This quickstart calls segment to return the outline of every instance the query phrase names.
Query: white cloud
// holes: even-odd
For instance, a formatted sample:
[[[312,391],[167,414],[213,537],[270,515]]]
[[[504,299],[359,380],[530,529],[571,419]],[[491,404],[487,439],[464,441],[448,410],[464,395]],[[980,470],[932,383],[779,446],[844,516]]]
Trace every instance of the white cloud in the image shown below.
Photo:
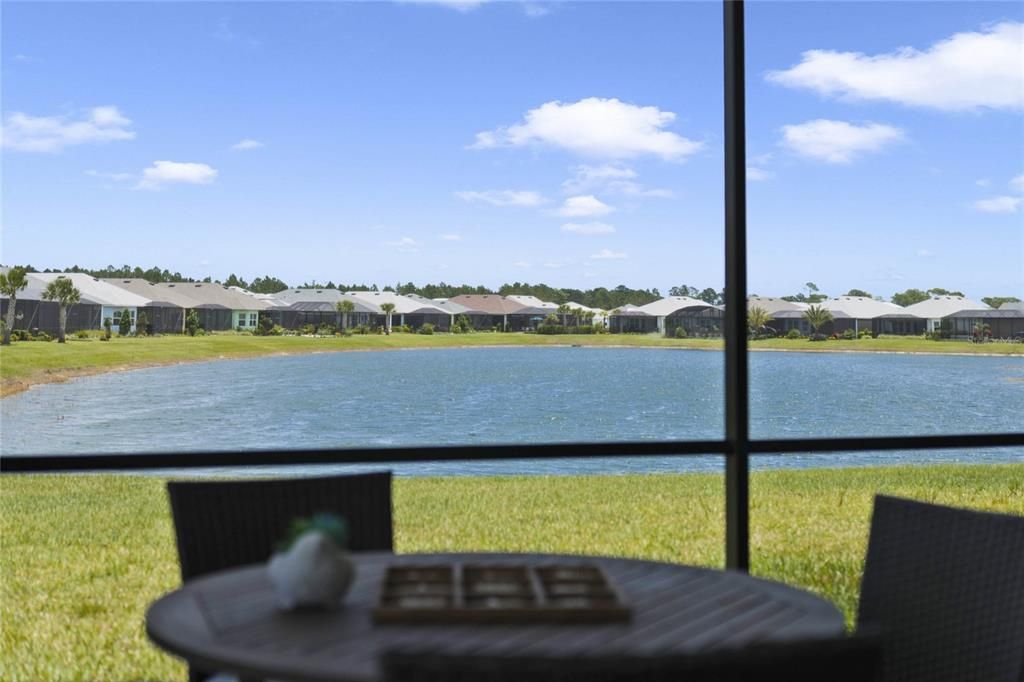
[[[934,252],[928,249],[919,249],[916,253],[917,256],[923,258],[929,258],[935,256]]]
[[[515,265],[513,266],[520,268],[527,268],[531,267],[529,262],[522,261],[518,261],[512,264]]]
[[[401,252],[409,253],[418,251],[418,243],[413,239],[407,236],[405,236],[397,240],[385,242],[385,246],[387,246],[395,248]]]
[[[562,207],[556,211],[557,214],[566,217],[582,217],[601,216],[613,212],[614,208],[602,202],[592,195],[581,195],[567,198]]]
[[[552,262],[547,262],[543,264],[543,267],[550,269],[556,269],[564,267],[565,263],[550,261]]]
[[[977,180],[976,179],[975,184],[980,187],[987,187],[991,185],[990,179],[986,178],[981,178]]]
[[[747,166],[746,171],[746,180],[755,182],[768,180],[774,177],[774,173],[764,169],[752,166]]]
[[[614,226],[606,223],[598,222],[592,222],[588,223],[567,223],[562,225],[561,228],[564,231],[582,235],[600,235],[613,233],[617,231]]]
[[[241,151],[256,149],[264,147],[264,143],[254,139],[244,138],[230,147],[234,150]]]
[[[449,233],[450,234],[444,234],[440,235],[440,239],[446,241],[461,241],[462,239],[461,235],[457,234],[453,234]]]
[[[27,62],[32,60],[28,55],[22,54],[16,54],[13,59],[18,62]]]
[[[1009,185],[1014,189],[1018,191],[1024,192],[1024,173],[1010,180]]]
[[[151,167],[144,169],[142,178],[136,187],[143,189],[158,189],[168,184],[210,184],[215,180],[218,174],[217,170],[204,163],[180,162],[157,160]]]
[[[551,11],[550,7],[540,4],[532,2],[525,2],[523,5],[523,10],[526,16],[532,18],[539,18],[548,15]]]
[[[615,252],[605,248],[598,252],[591,255],[591,259],[598,260],[611,260],[626,259],[628,254],[621,252]]]
[[[783,126],[783,145],[797,154],[830,163],[848,163],[862,153],[878,151],[888,144],[903,139],[903,132],[899,129],[887,125],[870,123],[860,126],[843,121],[817,119],[801,124]]]
[[[577,194],[599,190],[633,196],[669,198],[673,196],[672,190],[663,189],[647,189],[641,184],[635,181],[637,174],[634,170],[618,163],[611,163],[594,166],[584,164],[576,166],[573,170],[573,176],[562,183],[563,191],[570,194]]]
[[[526,112],[523,122],[491,131],[477,133],[473,148],[516,147],[537,144],[563,148],[582,155],[615,158],[629,158],[644,155],[652,155],[671,160],[683,159],[699,150],[702,144],[663,129],[675,120],[677,114],[649,106],[641,107],[614,99],[592,97],[572,103],[549,102]]]
[[[974,202],[974,208],[979,211],[989,213],[1005,213],[1009,214],[1017,212],[1023,200],[1019,197],[1003,196],[998,196]]]
[[[507,206],[534,207],[542,205],[547,201],[544,197],[535,191],[517,190],[490,190],[486,191],[461,191],[455,192],[456,196],[468,202],[482,202],[497,206]]]
[[[115,106],[102,106],[91,109],[83,118],[76,120],[66,116],[36,117],[19,112],[14,112],[8,115],[0,131],[2,146],[21,151],[32,152],[57,152],[68,146],[82,144],[135,139],[136,133],[130,129],[131,120],[123,116]]]
[[[907,105],[957,111],[986,108],[1019,110],[1024,108],[1024,70],[1022,60],[1024,45],[1024,23],[1007,21],[973,32],[956,33],[923,51],[905,46],[889,53],[872,56],[857,52],[840,52],[828,50],[813,50],[802,53],[802,62],[786,70],[769,72],[766,77],[770,81],[789,87],[810,89],[824,95],[859,100],[885,100]]]

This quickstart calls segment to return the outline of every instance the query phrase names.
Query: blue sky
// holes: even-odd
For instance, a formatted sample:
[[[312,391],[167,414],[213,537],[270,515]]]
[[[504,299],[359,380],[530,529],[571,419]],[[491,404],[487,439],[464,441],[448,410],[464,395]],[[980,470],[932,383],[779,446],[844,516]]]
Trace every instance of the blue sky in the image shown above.
[[[525,280],[561,286],[720,287],[722,279],[721,9],[719,3],[374,3],[5,3],[2,28],[3,262],[49,266],[158,265],[199,277],[276,275],[288,281],[500,283]],[[910,287],[960,288],[971,296],[1024,295],[1024,6],[1014,2],[804,3],[748,3],[748,102],[750,290],[763,295],[794,293],[810,280],[832,295],[857,287],[885,296]]]

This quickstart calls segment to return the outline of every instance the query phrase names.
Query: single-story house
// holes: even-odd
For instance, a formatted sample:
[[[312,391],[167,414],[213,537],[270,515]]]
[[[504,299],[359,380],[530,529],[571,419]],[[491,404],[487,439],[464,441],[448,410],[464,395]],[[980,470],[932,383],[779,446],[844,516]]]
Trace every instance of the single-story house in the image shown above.
[[[170,300],[198,313],[200,327],[208,331],[220,331],[233,329],[254,330],[258,324],[259,312],[271,307],[267,302],[256,297],[230,288],[218,283],[196,282],[158,283],[153,285],[159,293],[153,296],[162,300]]]
[[[747,302],[748,313],[751,308],[758,307],[767,312],[770,318],[766,326],[771,327],[778,335],[783,335],[794,329],[804,335],[810,334],[812,330],[803,313],[809,307],[807,303],[786,301],[780,298],[756,296],[749,296]]]
[[[33,272],[28,274],[26,288],[16,293],[15,316],[12,330],[40,331],[55,336],[59,333],[59,307],[56,302],[43,300],[43,292],[47,283],[40,279],[32,277]],[[66,329],[68,333],[84,329],[95,329],[101,313],[101,305],[84,297],[79,303],[71,307],[67,312]],[[10,301],[9,297],[0,294],[0,319],[5,320]],[[3,266],[0,271],[6,273],[11,269]]]
[[[1024,309],[1004,309],[1002,306],[998,309],[962,310],[943,318],[942,328],[948,329],[953,338],[971,338],[974,334],[977,325],[986,325],[990,337],[994,339],[1010,339],[1024,333]]]
[[[345,293],[384,315],[381,305],[389,303],[395,307],[392,313],[392,325],[407,325],[413,328],[418,328],[425,324],[430,323],[440,330],[445,330],[449,329],[451,317],[449,312],[431,301],[425,299],[417,300],[391,292],[357,291],[351,291]]]
[[[865,297],[853,296],[840,296],[823,301],[820,305],[833,314],[834,321],[825,325],[822,329],[822,333],[833,333],[842,334],[848,329],[859,335],[861,330],[869,329],[874,334],[919,335],[925,331],[925,320],[896,304]]]
[[[960,296],[933,296],[926,300],[905,307],[906,312],[925,319],[925,331],[934,332],[940,329],[942,319],[962,310],[982,310],[991,309],[986,304]]]
[[[685,296],[669,296],[639,307],[643,311],[657,320],[657,332],[673,336],[677,328],[683,328],[689,336],[721,336],[724,313],[722,307],[713,305],[701,300]]]
[[[482,323],[480,328],[489,329],[497,329],[507,331],[519,331],[536,327],[537,321],[530,319],[539,316],[528,312],[534,310],[542,310],[541,321],[551,310],[530,307],[504,296],[493,294],[464,294],[447,299],[448,301],[480,312],[478,318]]]
[[[186,308],[180,301],[164,300],[159,300],[153,297],[163,293],[152,283],[142,278],[104,278],[102,281],[148,299],[149,305],[139,309],[139,314],[145,314],[146,322],[145,333],[183,333],[185,329],[185,322]]]
[[[134,293],[113,285],[108,282],[84,273],[29,273],[28,278],[42,282],[44,286],[59,277],[67,277],[80,293],[83,304],[87,306],[84,310],[76,311],[80,304],[72,307],[68,317],[67,331],[76,331],[80,329],[102,329],[104,321],[110,318],[113,332],[122,333],[120,322],[123,311],[128,309],[131,319],[131,328],[124,333],[135,332],[138,313],[145,310],[152,303],[151,299]],[[99,305],[99,311],[93,311],[92,305]],[[72,314],[77,312],[73,327]],[[88,319],[83,319],[84,312],[88,312]]]
[[[322,324],[330,324],[340,328],[352,328],[362,325],[373,326],[382,324],[383,314],[380,310],[354,296],[335,289],[317,288],[296,288],[284,290],[273,295],[272,300],[275,306],[267,310],[279,325],[288,329],[296,329],[307,324],[318,326]],[[351,302],[354,310],[350,313],[338,312],[337,306],[344,301]]]
[[[658,330],[658,318],[646,312],[639,307],[632,304],[626,304],[609,312],[607,320],[609,332],[614,333],[651,333]]]

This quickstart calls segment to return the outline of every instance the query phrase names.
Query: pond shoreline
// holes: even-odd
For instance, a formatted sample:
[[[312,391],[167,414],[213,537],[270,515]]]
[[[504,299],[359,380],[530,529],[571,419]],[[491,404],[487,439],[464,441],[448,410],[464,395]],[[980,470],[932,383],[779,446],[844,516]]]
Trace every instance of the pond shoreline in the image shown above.
[[[183,359],[150,360],[88,367],[75,367],[40,370],[19,378],[5,378],[0,384],[0,400],[22,393],[34,387],[71,381],[98,375],[162,367],[234,360],[245,360],[266,357],[285,357],[334,353],[409,351],[423,350],[545,348],[637,349],[723,352],[723,346],[653,345],[637,343],[588,343],[584,340],[579,343],[462,344],[423,346],[401,346],[370,348],[317,348],[244,352],[227,355],[213,355]],[[849,348],[769,348],[752,346],[747,348],[751,352],[867,354],[974,357],[1021,357],[1024,353],[1000,353]],[[831,342],[822,342],[823,347]]]

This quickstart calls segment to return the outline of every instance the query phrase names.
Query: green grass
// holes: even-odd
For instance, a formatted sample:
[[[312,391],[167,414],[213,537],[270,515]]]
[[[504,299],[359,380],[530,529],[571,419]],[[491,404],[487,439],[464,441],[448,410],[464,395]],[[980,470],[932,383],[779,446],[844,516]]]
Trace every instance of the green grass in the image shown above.
[[[184,666],[147,643],[142,622],[147,603],[178,584],[173,536],[162,481],[151,477],[89,476],[6,476],[0,479],[0,571],[3,620],[0,635],[0,680],[184,679]],[[723,483],[720,474],[624,476],[398,479],[395,484],[395,546],[402,552],[448,550],[533,551],[606,554],[715,566],[723,562]],[[961,506],[1024,514],[1024,464],[763,472],[752,474],[752,549],[754,573],[815,591],[837,604],[851,621],[855,610],[872,496],[881,492]]]
[[[86,339],[69,338],[68,343],[20,342],[0,349],[0,395],[9,395],[30,385],[104,371],[153,365],[278,354],[414,348],[438,348],[460,346],[533,346],[578,344],[590,346],[620,346],[709,349],[722,349],[722,341],[705,339],[668,339],[653,335],[559,335],[549,336],[518,333],[480,333],[464,335],[437,334],[433,335],[404,334],[339,337],[261,337],[228,333],[197,337],[167,336],[148,338],[116,338],[104,343],[93,337]],[[815,351],[861,351],[1024,354],[1024,344],[974,344],[967,342],[935,342],[919,338],[891,337],[887,338],[814,343],[804,340],[777,339],[751,342],[752,349]]]

